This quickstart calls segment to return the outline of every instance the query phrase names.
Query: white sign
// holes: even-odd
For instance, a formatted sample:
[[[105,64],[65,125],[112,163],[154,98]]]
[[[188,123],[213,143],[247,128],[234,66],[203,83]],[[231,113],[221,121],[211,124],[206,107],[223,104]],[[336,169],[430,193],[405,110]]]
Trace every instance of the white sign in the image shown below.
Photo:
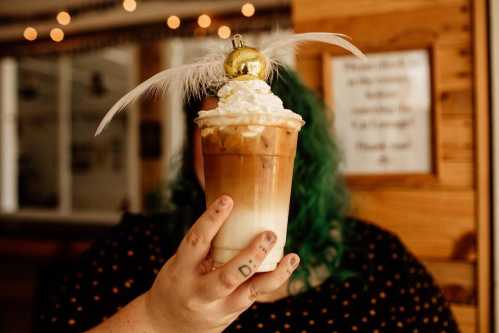
[[[370,54],[367,61],[348,56],[331,58],[332,101],[335,114],[335,132],[343,151],[343,171],[348,175],[378,174],[431,173],[431,138],[430,124],[431,92],[429,54],[426,50],[411,51]]]

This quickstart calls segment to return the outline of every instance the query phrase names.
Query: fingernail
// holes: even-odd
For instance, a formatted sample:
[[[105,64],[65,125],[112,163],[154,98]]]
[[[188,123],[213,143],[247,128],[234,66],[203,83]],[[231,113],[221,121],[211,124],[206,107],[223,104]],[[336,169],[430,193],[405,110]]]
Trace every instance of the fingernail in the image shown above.
[[[229,198],[225,195],[220,198],[218,203],[220,207],[224,207],[228,206],[229,202]]]
[[[267,231],[266,233],[265,231],[265,240],[270,243],[271,243],[275,242],[276,238],[277,238],[275,234],[271,231]]]
[[[293,269],[297,267],[300,261],[300,259],[297,255],[293,255],[295,256],[292,256],[290,260],[290,264]]]

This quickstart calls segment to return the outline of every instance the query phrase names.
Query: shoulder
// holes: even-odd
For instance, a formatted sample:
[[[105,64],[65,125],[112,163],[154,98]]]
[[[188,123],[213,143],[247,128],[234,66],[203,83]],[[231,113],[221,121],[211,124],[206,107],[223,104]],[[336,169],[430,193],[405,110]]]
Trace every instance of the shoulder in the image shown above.
[[[151,244],[157,244],[163,253],[168,253],[174,251],[177,247],[185,231],[185,225],[183,213],[179,211],[174,212],[151,214],[139,214],[127,213],[123,214],[120,223],[110,229],[108,233],[95,241],[93,245],[86,254],[95,254],[95,251],[104,248],[128,247],[133,248],[151,247]]]
[[[374,224],[373,223],[355,218],[348,218],[345,223],[345,240],[349,243],[355,243],[359,242],[366,243],[366,241],[370,242],[379,243],[393,243],[399,245],[397,246],[403,245],[397,235],[390,231]]]
[[[75,261],[65,264],[55,264],[41,274],[38,284],[37,306],[38,311],[35,323],[39,331],[66,332],[81,331],[90,328],[111,315],[149,288],[161,266],[174,253],[181,231],[175,238],[172,234],[177,228],[178,223],[171,214],[149,216],[138,214],[124,214],[120,223],[112,227]]]
[[[122,218],[119,224],[110,228],[106,234],[95,240],[91,247],[80,257],[80,261],[99,261],[105,264],[112,262],[120,261],[127,264],[137,261],[142,261],[146,256],[150,256],[152,251],[158,254],[169,255],[176,247],[178,242],[177,238],[181,236],[181,232],[176,230],[179,224],[175,218],[175,214],[165,214],[149,215],[125,213]],[[174,236],[174,231],[179,234]]]
[[[410,252],[397,235],[374,224],[359,220],[353,219],[349,219],[346,225],[345,238],[345,252],[343,262],[354,271],[358,272],[363,276],[372,279],[373,276],[384,279],[395,280],[400,280],[399,284],[404,282],[407,283],[417,280],[433,280],[421,262]]]
[[[457,332],[457,327],[445,297],[431,275],[422,263],[407,248],[395,234],[373,224],[357,220],[348,220],[346,233],[344,261],[365,288],[370,297],[385,305],[387,311],[396,313],[397,320],[404,318],[404,325],[417,328],[423,331],[438,331]],[[379,311],[383,311],[380,307]]]
[[[386,264],[390,263],[392,267],[406,267],[419,262],[396,234],[372,223],[356,219],[349,218],[345,224],[344,240],[345,248],[345,254],[346,258],[359,258],[363,263],[376,264]]]

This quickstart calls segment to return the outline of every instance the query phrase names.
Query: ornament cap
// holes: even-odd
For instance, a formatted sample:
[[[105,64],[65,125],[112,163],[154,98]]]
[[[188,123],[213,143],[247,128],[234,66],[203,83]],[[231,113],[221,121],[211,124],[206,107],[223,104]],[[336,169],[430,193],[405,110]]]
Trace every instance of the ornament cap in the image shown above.
[[[235,34],[232,39],[232,44],[234,49],[236,49],[240,48],[245,47],[245,43],[243,39],[241,34]]]

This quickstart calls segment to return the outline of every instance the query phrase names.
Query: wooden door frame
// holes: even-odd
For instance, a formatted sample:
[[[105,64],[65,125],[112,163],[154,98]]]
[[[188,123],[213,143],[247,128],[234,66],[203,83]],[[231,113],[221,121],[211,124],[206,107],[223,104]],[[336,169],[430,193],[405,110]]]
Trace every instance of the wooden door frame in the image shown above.
[[[493,173],[492,177],[493,181],[493,224],[494,254],[499,250],[499,245],[497,241],[499,240],[499,161],[499,71],[499,3],[496,1],[490,1],[490,41],[491,49],[490,53],[491,65],[491,84],[492,118],[492,132],[493,148],[492,152],[493,160]],[[494,318],[499,317],[499,288],[494,288]],[[499,256],[493,257],[494,273],[494,286],[499,282]],[[495,331],[499,333],[499,320],[495,320]]]
[[[489,38],[488,31],[488,0],[475,0],[472,2],[473,8],[472,18],[473,26],[473,79],[474,83],[473,96],[473,105],[476,123],[475,132],[475,157],[476,171],[475,175],[476,189],[476,206],[478,249],[478,289],[477,293],[478,311],[477,332],[483,333],[490,332],[492,328],[491,307],[492,303],[491,264],[491,236],[490,191],[490,131],[489,78],[488,55]]]

